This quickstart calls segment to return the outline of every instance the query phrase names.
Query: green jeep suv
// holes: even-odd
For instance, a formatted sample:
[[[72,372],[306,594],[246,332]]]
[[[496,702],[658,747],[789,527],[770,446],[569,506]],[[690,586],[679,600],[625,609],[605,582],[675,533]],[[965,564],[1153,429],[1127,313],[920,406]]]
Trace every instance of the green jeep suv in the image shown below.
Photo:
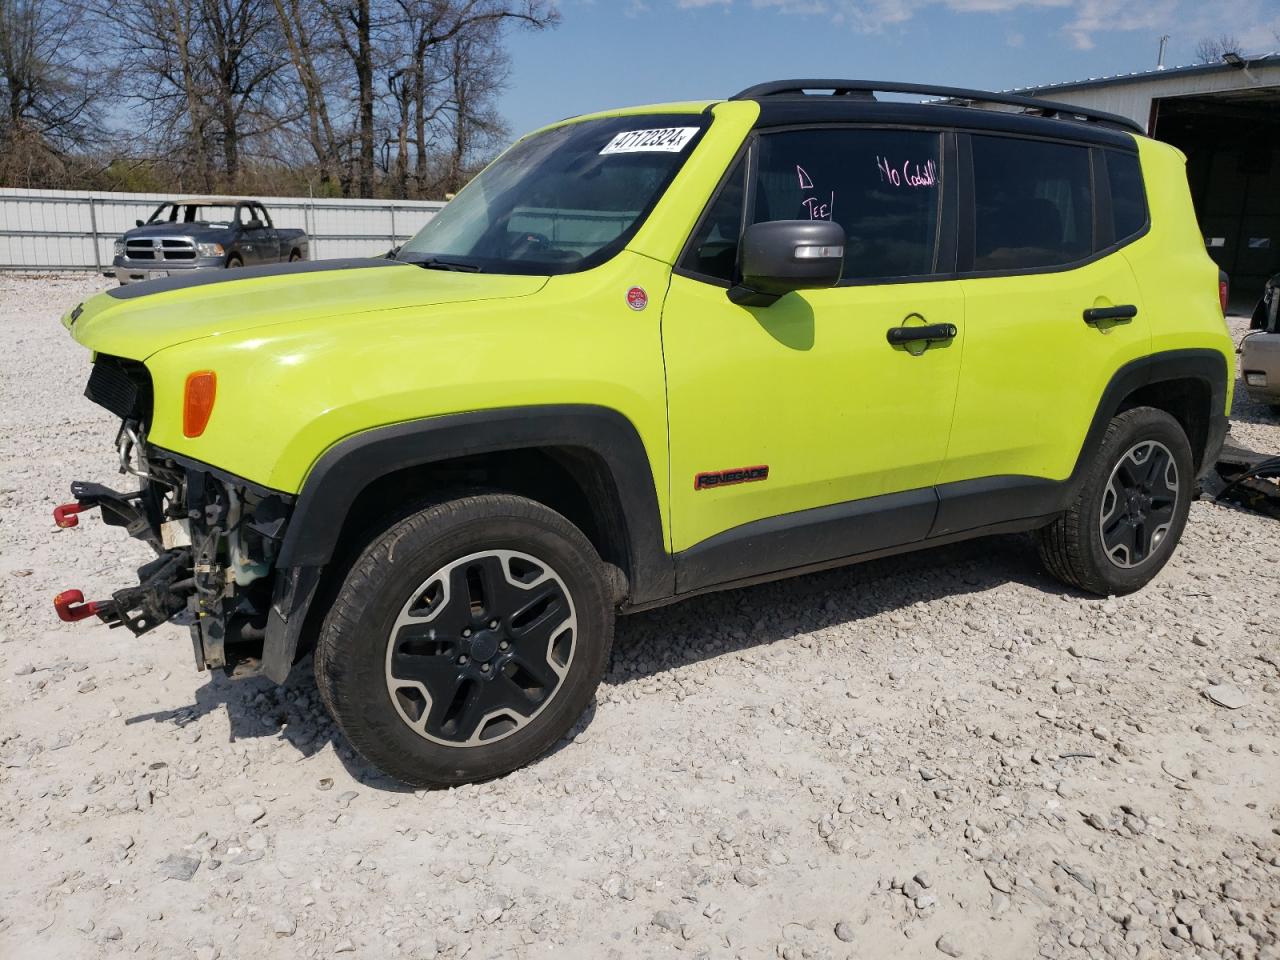
[[[664,104],[569,119],[517,141],[392,258],[307,263],[137,283],[94,297],[63,318],[73,337],[95,354],[86,394],[121,418],[117,457],[138,488],[122,492],[79,481],[55,518],[67,527],[89,508],[155,547],[136,584],[96,602],[68,590],[54,602],[64,621],[95,617],[138,634],[168,621],[189,627],[199,667],[282,681],[311,650],[320,693],[347,738],[371,762],[411,784],[448,785],[500,775],[540,755],[567,732],[589,703],[608,661],[615,616],[697,594],[988,534],[1035,530],[1047,570],[1075,589],[1105,595],[1141,589],[1176,549],[1200,473],[1212,465],[1226,430],[1232,350],[1218,297],[1218,270],[1202,248],[1180,153],[1121,118],[1023,97],[903,84],[801,79],[753,87],[725,101]],[[883,90],[946,99],[928,104],[876,99]],[[1013,109],[975,109],[973,99]]]

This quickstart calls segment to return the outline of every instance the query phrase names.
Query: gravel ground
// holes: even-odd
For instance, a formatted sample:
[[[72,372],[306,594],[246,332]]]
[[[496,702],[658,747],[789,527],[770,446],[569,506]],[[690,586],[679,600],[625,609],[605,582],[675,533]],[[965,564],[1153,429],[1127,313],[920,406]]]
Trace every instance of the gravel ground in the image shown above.
[[[96,520],[59,532],[49,518],[73,477],[118,482],[111,465],[112,418],[81,397],[89,359],[58,327],[56,317],[105,281],[0,277],[0,838],[11,865],[0,874],[0,957],[536,957],[989,957],[1280,957],[1280,523],[1198,501],[1179,552],[1153,584],[1135,597],[1103,600],[1066,592],[1039,570],[1028,537],[1000,538],[696,600],[620,621],[613,662],[594,709],[571,738],[541,762],[488,785],[417,793],[381,777],[352,753],[323,714],[306,663],[287,686],[194,674],[186,631],[167,626],[137,640],[99,626],[58,624],[49,598],[72,585],[95,597],[123,584],[147,552]],[[1237,396],[1233,439],[1270,454],[1280,450],[1276,415]]]

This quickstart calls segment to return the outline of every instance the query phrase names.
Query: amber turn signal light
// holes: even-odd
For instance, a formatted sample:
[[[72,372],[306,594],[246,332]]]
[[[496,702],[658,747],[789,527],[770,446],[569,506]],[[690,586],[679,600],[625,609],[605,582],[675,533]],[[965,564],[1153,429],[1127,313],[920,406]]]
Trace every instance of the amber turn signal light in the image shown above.
[[[200,436],[204,432],[212,412],[216,395],[216,375],[214,371],[205,370],[189,373],[185,384],[183,410],[183,431],[185,436],[189,438]]]

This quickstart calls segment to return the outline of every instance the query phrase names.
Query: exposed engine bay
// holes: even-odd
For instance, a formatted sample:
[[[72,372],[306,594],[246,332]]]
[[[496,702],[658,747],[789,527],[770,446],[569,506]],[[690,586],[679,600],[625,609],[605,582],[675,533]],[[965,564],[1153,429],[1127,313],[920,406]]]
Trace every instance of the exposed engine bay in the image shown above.
[[[59,527],[76,527],[81,513],[97,509],[106,525],[123,527],[129,535],[150,545],[157,557],[137,569],[138,584],[117,591],[108,599],[85,602],[81,590],[62,591],[54,600],[59,618],[69,622],[96,616],[113,628],[123,627],[138,636],[168,621],[189,626],[198,669],[221,668],[240,677],[259,673],[275,575],[275,561],[292,504],[291,498],[253,485],[147,444],[146,428],[150,410],[150,382],[142,365],[109,357],[99,357],[85,395],[124,417],[116,442],[121,473],[135,478],[139,488],[123,493],[95,483],[76,481],[70,486],[74,500],[55,508],[54,519]]]

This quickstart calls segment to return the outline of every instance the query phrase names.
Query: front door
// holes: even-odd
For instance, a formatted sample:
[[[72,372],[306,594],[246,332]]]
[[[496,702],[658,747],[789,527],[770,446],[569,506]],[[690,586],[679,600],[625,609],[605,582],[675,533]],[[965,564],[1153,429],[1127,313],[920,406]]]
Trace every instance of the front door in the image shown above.
[[[672,541],[677,552],[677,590],[682,592],[924,539],[936,513],[934,486],[945,457],[954,406],[965,323],[959,282],[930,279],[951,270],[949,243],[940,240],[945,178],[941,134],[922,131],[829,127],[761,134],[750,161],[741,161],[698,227],[672,282],[662,313],[670,424]],[[743,308],[727,300],[746,205],[754,221],[832,218],[847,231],[845,281],[836,288],[787,294],[771,307]],[[926,324],[952,325],[953,339],[891,345],[890,329]]]

